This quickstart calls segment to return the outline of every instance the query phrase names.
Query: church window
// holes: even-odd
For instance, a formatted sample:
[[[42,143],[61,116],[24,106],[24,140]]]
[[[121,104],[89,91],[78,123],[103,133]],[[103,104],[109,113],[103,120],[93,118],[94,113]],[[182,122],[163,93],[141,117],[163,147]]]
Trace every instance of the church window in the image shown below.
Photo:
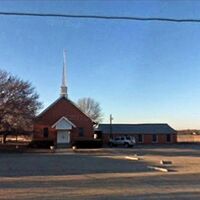
[[[48,128],[46,126],[43,130],[43,136],[46,138],[48,138],[49,132]]]
[[[79,136],[82,137],[84,136],[84,128],[80,127],[82,128],[79,128]]]

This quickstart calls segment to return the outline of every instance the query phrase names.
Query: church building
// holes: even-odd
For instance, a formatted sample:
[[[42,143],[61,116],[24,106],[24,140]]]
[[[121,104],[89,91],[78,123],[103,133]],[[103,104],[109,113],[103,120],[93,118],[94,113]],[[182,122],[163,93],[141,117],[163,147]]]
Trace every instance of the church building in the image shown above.
[[[56,146],[60,146],[65,147],[70,146],[74,142],[78,140],[82,140],[91,139],[94,137],[93,122],[90,118],[77,107],[76,104],[71,101],[68,97],[67,89],[66,72],[66,55],[64,52],[64,58],[62,78],[62,82],[60,94],[60,97],[42,112],[35,118],[34,125],[34,130],[33,139],[42,141],[43,140],[52,140]]]

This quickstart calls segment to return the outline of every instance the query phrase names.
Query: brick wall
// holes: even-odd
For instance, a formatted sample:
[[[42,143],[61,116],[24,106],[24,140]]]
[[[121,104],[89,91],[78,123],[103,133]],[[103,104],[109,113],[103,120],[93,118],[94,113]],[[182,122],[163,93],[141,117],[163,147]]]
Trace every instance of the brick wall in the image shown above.
[[[157,143],[154,144],[169,144],[169,142],[166,141],[166,135],[164,134],[158,134],[157,137],[158,141],[157,139]],[[152,141],[152,135],[150,134],[143,134],[143,143],[140,144],[153,144]],[[109,134],[103,134],[102,139],[103,137],[104,144],[107,144],[109,140],[110,136]],[[172,134],[171,137],[171,141],[170,143],[176,143],[177,139],[176,141],[176,134]],[[135,137],[137,143],[139,143],[138,140],[138,134],[131,134],[129,135]],[[128,134],[117,134],[113,133],[113,137],[121,136],[126,135],[128,136]]]
[[[65,117],[73,123],[76,127],[71,130],[71,140],[74,141],[74,140],[79,138],[79,128],[83,128],[84,130],[84,136],[80,138],[93,138],[93,133],[94,135],[93,128],[93,123],[90,118],[89,118],[84,114],[70,101],[64,98],[61,98],[51,106],[44,112],[35,119],[34,130],[34,139],[44,139],[43,134],[43,128],[49,128],[49,137],[47,138],[51,139],[56,140],[56,130],[50,127],[62,117]]]

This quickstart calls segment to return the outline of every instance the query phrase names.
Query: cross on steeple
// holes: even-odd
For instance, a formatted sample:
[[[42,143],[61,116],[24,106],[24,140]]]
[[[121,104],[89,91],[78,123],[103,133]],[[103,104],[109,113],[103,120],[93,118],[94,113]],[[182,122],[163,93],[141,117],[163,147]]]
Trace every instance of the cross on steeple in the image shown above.
[[[60,96],[62,96],[68,98],[67,90],[67,86],[66,73],[66,50],[64,50],[63,53],[64,58],[63,62],[63,66],[62,79],[61,89]]]

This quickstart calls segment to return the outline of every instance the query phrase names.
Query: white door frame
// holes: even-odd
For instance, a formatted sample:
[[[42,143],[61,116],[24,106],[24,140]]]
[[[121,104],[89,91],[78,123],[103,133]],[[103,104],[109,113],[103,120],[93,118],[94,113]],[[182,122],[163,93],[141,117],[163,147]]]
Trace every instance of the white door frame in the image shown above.
[[[70,131],[68,130],[57,130],[57,144],[69,144],[71,140],[70,135]]]
[[[64,116],[62,117],[55,122],[52,126],[52,128],[55,128],[57,132],[57,138],[56,140],[57,144],[70,144],[71,140],[70,135],[72,128],[73,128],[77,127],[69,120]]]

